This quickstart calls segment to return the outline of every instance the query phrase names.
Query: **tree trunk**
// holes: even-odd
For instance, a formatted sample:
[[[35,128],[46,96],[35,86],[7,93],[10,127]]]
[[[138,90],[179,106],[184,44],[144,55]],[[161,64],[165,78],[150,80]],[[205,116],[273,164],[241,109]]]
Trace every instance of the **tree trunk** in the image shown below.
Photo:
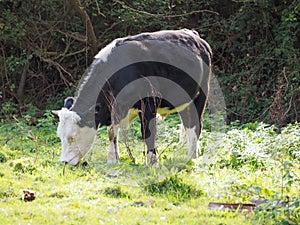
[[[89,17],[83,6],[81,4],[80,0],[69,0],[70,2],[71,10],[72,12],[72,9],[78,14],[86,30],[86,33],[87,41],[90,46],[91,52],[93,56],[97,53],[97,38],[96,38],[93,26]]]
[[[17,98],[19,102],[23,102],[22,101],[24,98],[24,91],[27,75],[29,67],[29,62],[27,59],[26,65],[25,63],[24,67],[21,77],[17,92]]]

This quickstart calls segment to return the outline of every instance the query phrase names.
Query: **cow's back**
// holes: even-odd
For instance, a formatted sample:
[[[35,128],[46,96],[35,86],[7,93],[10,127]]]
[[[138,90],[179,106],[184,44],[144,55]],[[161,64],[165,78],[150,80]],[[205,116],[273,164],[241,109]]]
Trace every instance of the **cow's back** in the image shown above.
[[[185,29],[179,30],[169,30],[159,31],[150,33],[143,33],[136,35],[117,39],[115,45],[116,47],[124,45],[133,42],[152,41],[156,41],[169,42],[187,49],[191,51],[195,54],[201,57],[209,67],[211,62],[212,53],[211,49],[208,43],[199,36],[198,32],[193,30]]]

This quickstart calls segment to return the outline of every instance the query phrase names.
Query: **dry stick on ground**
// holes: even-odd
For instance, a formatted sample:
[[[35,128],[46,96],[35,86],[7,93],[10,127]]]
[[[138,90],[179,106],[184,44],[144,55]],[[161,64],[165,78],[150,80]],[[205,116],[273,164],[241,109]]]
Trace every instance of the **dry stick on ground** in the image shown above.
[[[127,150],[129,156],[131,160],[135,165],[136,162],[134,155],[133,157],[132,151],[127,141],[127,139],[125,139],[124,143]]]

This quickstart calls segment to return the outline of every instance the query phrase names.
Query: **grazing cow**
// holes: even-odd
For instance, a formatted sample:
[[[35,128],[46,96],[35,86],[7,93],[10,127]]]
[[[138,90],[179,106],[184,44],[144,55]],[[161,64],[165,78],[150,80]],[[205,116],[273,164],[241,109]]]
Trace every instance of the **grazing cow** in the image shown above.
[[[158,158],[155,144],[156,124],[155,120],[157,113],[164,117],[171,113],[177,112],[181,119],[189,144],[188,159],[198,157],[198,139],[201,132],[203,114],[207,99],[211,69],[211,50],[209,45],[194,31],[186,29],[148,33],[116,39],[100,51],[95,57],[94,61],[87,71],[85,78],[82,82],[75,98],[66,98],[63,109],[52,112],[59,116],[59,123],[57,131],[62,143],[61,161],[76,165],[91,147],[95,137],[97,128],[103,126],[108,126],[108,132],[110,143],[110,148],[108,154],[108,163],[116,163],[119,159],[119,155],[117,139],[119,128],[125,128],[136,116],[140,118],[142,135],[147,147],[147,161],[149,165],[155,164]]]

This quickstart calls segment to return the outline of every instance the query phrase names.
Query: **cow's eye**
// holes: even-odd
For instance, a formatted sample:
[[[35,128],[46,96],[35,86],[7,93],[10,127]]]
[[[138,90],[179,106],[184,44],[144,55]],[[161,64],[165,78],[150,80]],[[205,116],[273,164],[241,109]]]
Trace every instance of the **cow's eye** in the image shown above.
[[[73,143],[75,140],[75,136],[69,136],[68,138],[68,142],[71,143]]]

